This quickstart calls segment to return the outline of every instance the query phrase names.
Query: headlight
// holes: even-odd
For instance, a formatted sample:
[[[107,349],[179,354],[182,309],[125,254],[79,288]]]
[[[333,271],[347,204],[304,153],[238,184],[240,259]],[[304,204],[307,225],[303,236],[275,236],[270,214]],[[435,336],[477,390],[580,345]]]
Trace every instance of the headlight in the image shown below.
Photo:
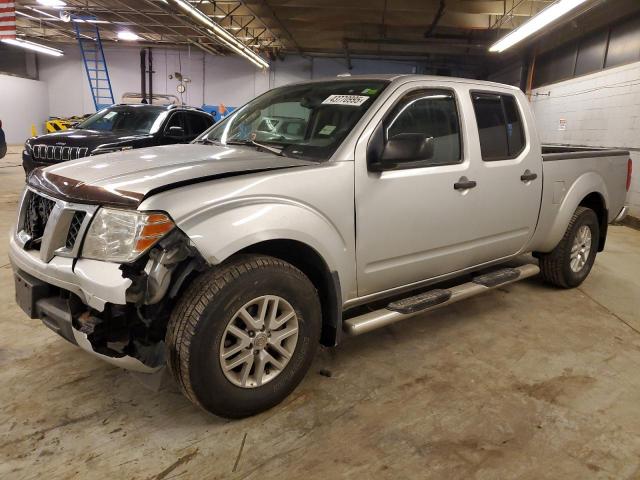
[[[133,261],[176,226],[167,214],[159,212],[142,212],[130,210],[123,210],[108,208],[100,208],[92,220],[85,239],[81,255],[86,258],[122,263]]]

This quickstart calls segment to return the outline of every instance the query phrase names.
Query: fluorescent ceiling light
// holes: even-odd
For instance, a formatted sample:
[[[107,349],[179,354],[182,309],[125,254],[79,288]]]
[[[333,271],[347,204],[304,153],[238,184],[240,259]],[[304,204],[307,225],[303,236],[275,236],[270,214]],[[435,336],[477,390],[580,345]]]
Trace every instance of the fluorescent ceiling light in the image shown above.
[[[524,39],[532,35],[554,21],[577,7],[588,0],[559,0],[537,14],[492,45],[488,50],[494,52],[501,52],[509,48]]]
[[[83,23],[104,24],[109,24],[110,22],[105,20],[91,19],[87,19],[73,18],[72,21],[75,22],[79,23]]]
[[[41,53],[50,55],[55,56],[63,56],[64,54],[62,50],[57,49],[26,40],[20,39],[3,39],[2,42]]]
[[[240,55],[246,58],[260,68],[269,68],[269,64],[264,59],[248,48],[218,24],[214,22],[206,15],[198,9],[194,7],[185,0],[172,0],[176,4],[190,15],[208,27],[207,31],[217,38],[226,46]]]
[[[66,2],[59,0],[37,0],[38,3],[42,5],[47,7],[60,8],[66,6]]]
[[[117,34],[118,39],[126,41],[136,41],[142,38],[138,36],[138,35],[130,31],[124,30],[123,31],[119,31]]]

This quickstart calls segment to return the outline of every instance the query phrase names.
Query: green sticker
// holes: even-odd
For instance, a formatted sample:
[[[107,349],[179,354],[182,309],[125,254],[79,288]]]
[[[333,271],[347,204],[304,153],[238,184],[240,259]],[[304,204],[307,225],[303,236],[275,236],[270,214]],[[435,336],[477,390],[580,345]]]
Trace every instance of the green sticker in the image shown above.
[[[317,133],[320,135],[329,135],[335,130],[336,126],[330,125],[326,125]]]
[[[360,93],[367,95],[374,95],[379,91],[376,89],[370,88],[366,88]]]

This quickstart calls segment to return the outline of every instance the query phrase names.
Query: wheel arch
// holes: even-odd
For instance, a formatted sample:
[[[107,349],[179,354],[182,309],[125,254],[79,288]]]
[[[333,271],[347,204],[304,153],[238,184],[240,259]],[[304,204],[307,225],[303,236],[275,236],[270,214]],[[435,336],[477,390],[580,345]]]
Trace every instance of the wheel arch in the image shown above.
[[[598,218],[599,230],[599,236],[598,251],[600,252],[604,250],[608,226],[608,209],[607,211],[605,200],[602,194],[598,192],[591,192],[582,199],[578,206],[589,208],[595,212]]]

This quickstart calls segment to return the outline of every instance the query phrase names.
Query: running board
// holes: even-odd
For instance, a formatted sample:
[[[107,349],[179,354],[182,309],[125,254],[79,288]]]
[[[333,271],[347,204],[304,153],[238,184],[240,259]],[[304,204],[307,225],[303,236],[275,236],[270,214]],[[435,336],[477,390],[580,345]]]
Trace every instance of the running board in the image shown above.
[[[387,307],[345,320],[343,324],[343,328],[347,335],[356,336],[394,323],[465,299],[507,284],[537,275],[541,269],[536,265],[528,264],[513,268],[505,268],[475,277],[472,281],[446,289],[435,289],[431,291],[390,303]]]

